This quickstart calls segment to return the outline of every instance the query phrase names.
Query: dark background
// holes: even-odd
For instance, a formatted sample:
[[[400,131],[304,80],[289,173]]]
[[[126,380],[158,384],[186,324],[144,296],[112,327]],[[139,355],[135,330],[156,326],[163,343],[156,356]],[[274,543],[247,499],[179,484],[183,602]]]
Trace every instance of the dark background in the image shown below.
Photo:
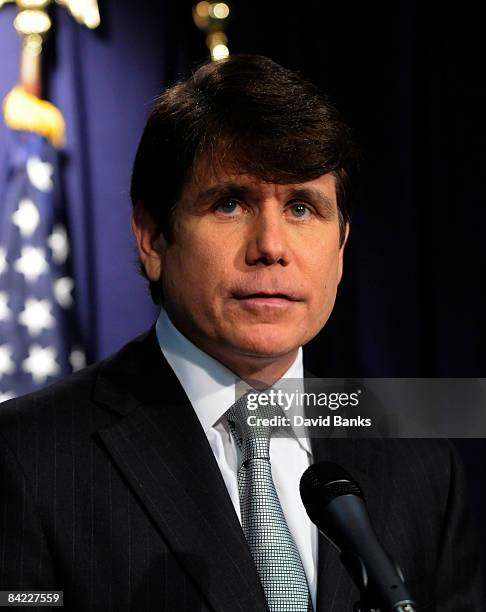
[[[322,376],[431,377],[485,377],[485,292],[481,289],[485,275],[484,118],[486,102],[482,32],[484,22],[478,7],[464,2],[451,8],[445,4],[412,0],[389,3],[337,2],[253,2],[233,0],[227,30],[231,52],[260,53],[299,71],[322,86],[351,125],[362,149],[361,173],[343,279],[334,313],[321,334],[306,349],[307,368]],[[61,108],[66,120],[65,185],[72,237],[77,309],[90,361],[106,356],[152,323],[156,315],[143,280],[137,275],[129,225],[129,177],[135,149],[153,96],[207,57],[204,37],[193,24],[190,1],[159,2],[110,0],[101,3],[102,27],[93,33],[75,24],[62,7],[52,11],[57,27],[46,49],[46,96]],[[17,79],[18,40],[11,23],[15,8],[6,5],[0,12],[0,94],[2,98]],[[486,511],[483,469],[486,447],[483,440],[457,441],[468,471],[479,517]],[[3,125],[0,129],[0,157],[8,143]],[[486,526],[481,533],[486,547]]]

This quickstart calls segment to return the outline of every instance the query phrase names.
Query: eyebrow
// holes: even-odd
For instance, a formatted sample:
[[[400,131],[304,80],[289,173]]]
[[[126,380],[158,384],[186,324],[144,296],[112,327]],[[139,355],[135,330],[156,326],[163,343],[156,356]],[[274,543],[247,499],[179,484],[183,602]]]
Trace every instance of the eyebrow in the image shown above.
[[[233,182],[225,182],[206,189],[198,194],[195,200],[195,206],[209,200],[219,199],[227,197],[237,197],[244,198],[250,196],[255,195],[255,190],[249,187]]]
[[[325,193],[320,190],[313,187],[297,187],[289,189],[288,196],[292,199],[301,199],[315,203],[320,208],[320,212],[326,217],[331,217],[337,212],[337,207],[333,199],[329,198]]]
[[[193,205],[198,205],[209,200],[220,199],[227,197],[236,197],[244,199],[250,197],[254,198],[259,194],[258,190],[248,186],[233,182],[224,182],[207,189],[198,194]],[[336,205],[333,199],[329,198],[325,193],[320,190],[313,187],[301,187],[297,186],[289,189],[286,195],[288,199],[300,199],[314,203],[319,207],[322,214],[327,217],[332,217],[336,212]]]

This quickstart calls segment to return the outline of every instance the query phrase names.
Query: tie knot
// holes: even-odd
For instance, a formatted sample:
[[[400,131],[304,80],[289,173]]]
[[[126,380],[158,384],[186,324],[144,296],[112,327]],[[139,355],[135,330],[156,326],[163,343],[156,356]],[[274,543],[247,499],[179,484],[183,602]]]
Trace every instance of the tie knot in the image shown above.
[[[252,400],[252,408],[248,408],[248,393],[239,399],[226,413],[226,417],[229,424],[230,430],[235,440],[242,452],[244,462],[257,458],[262,459],[269,459],[269,450],[270,438],[274,430],[279,427],[279,421],[283,415],[280,406],[275,404],[260,405],[257,398],[256,402]]]

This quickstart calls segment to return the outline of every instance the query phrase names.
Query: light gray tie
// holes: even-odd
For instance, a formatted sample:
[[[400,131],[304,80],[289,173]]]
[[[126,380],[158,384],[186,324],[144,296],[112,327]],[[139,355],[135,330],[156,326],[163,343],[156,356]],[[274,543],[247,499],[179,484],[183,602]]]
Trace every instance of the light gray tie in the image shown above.
[[[261,426],[257,427],[247,425],[248,415],[265,418],[283,414],[279,406],[259,406],[254,412],[247,409],[246,396],[242,396],[226,413],[229,426],[236,443],[242,451],[242,464],[238,472],[238,481],[242,527],[255,562],[271,612],[311,612],[313,608],[306,577],[298,550],[288,528],[272,477],[269,449],[272,427]]]

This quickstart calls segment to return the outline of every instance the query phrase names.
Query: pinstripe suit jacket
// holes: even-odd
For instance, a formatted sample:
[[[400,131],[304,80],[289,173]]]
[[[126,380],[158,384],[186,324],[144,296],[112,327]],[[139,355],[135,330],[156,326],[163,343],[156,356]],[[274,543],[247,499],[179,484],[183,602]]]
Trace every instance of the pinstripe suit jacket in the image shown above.
[[[255,567],[210,446],[185,393],[162,356],[153,329],[110,358],[40,392],[5,403],[0,411],[0,589],[55,588],[64,590],[66,610],[262,612],[268,610]],[[479,612],[486,609],[476,538],[467,509],[463,477],[453,451],[446,442],[418,440],[313,440],[314,459],[337,461],[356,476],[367,496],[370,512],[381,541],[401,565],[420,610],[448,612]],[[322,538],[319,544],[318,610],[324,612],[350,612],[358,596],[334,549]]]

